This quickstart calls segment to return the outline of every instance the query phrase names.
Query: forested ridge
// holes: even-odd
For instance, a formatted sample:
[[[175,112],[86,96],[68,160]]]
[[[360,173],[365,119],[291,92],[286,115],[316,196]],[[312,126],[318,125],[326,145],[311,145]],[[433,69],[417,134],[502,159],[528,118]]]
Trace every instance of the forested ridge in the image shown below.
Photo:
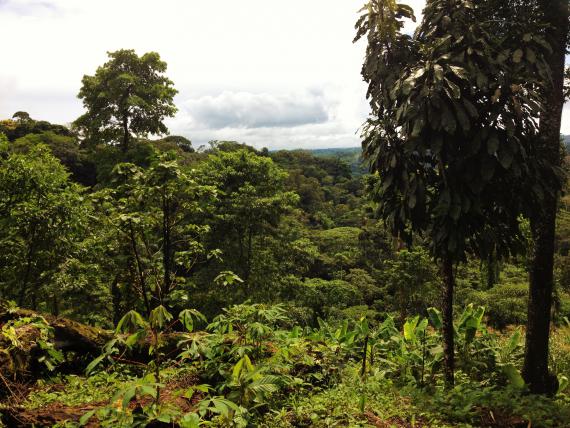
[[[270,150],[231,140],[196,144],[184,136],[170,135],[164,120],[176,114],[175,87],[158,52],[109,51],[107,62],[83,77],[79,95],[86,112],[70,124],[54,124],[20,110],[0,121],[0,426],[333,427],[570,427],[570,160],[568,138],[560,135],[560,113],[569,93],[564,59],[568,42],[568,2],[428,0],[415,34],[404,33],[404,21],[415,19],[413,8],[393,1],[372,0],[359,12],[355,41],[367,44],[361,76],[368,86],[370,115],[362,128],[362,149]]]

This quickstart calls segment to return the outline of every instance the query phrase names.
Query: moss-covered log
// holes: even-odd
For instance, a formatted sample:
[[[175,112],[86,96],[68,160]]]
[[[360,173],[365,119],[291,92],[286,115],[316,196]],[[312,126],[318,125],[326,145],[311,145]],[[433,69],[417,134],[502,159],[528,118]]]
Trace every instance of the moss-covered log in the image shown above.
[[[5,380],[19,380],[36,377],[46,365],[42,358],[46,358],[49,348],[66,353],[73,352],[79,359],[98,354],[101,348],[112,336],[111,332],[82,324],[66,318],[61,318],[24,309],[10,309],[6,306],[0,306],[0,371]]]
[[[5,306],[0,305],[0,372],[5,380],[16,381],[35,378],[40,375],[46,364],[39,361],[46,355],[46,348],[41,344],[42,334],[42,326],[48,326],[49,332],[49,344],[55,350],[63,352],[66,356],[66,361],[55,369],[81,372],[91,360],[100,354],[103,347],[113,336],[113,332],[83,324],[69,319],[36,312],[24,309],[9,309]],[[167,355],[176,355],[177,344],[183,336],[181,333],[172,333],[164,336],[162,350]],[[150,339],[137,350],[124,354],[125,359],[146,363],[149,357],[148,353]],[[0,390],[4,386],[0,377]]]

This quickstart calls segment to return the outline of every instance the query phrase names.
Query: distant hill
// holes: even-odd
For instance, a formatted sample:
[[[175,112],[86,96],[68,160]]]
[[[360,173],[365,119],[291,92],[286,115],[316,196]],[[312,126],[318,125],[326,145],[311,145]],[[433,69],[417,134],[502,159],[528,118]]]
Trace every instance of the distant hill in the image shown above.
[[[319,157],[338,158],[349,164],[351,167],[352,173],[356,175],[361,175],[368,172],[366,167],[363,163],[361,158],[362,150],[360,147],[351,147],[347,148],[335,148],[317,149],[309,150],[313,155]],[[563,135],[563,138],[568,154],[570,154],[570,135]]]
[[[362,152],[361,147],[352,147],[348,148],[337,148],[317,149],[309,150],[314,156],[318,157],[337,158],[345,162],[350,165],[353,175],[361,175],[367,173],[367,168],[363,164],[361,156]]]

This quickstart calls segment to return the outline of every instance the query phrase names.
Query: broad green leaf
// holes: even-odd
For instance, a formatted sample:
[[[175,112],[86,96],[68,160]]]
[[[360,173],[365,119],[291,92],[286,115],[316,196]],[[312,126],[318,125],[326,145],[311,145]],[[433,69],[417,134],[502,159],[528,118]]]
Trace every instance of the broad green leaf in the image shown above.
[[[435,329],[440,330],[443,326],[442,316],[440,311],[437,308],[431,307],[427,309],[428,315],[430,322]]]
[[[498,158],[500,163],[503,168],[508,169],[512,164],[514,159],[514,155],[510,150],[507,145],[502,145],[501,148],[498,153]]]
[[[558,377],[558,385],[559,383],[558,391],[556,392],[560,393],[564,392],[567,388],[569,384],[569,380],[568,377],[562,374],[559,374]]]
[[[415,332],[415,330],[419,320],[419,316],[415,316],[415,317],[407,320],[404,325],[404,338],[409,341],[412,341],[416,339]]]
[[[489,155],[492,155],[496,153],[499,147],[499,140],[498,138],[494,133],[489,139],[487,142],[487,151]]]
[[[90,375],[93,370],[104,360],[107,355],[104,354],[99,356],[89,363],[85,370],[86,374],[86,375]]]
[[[156,388],[155,386],[147,385],[141,385],[139,388],[140,394],[144,396],[144,395],[153,397],[154,399],[156,396]]]
[[[416,336],[419,334],[423,334],[425,331],[428,324],[428,320],[425,318],[423,318],[419,323],[416,328]]]
[[[180,419],[179,424],[181,428],[199,428],[201,423],[201,419],[199,415],[195,413],[190,413],[186,414]]]
[[[457,66],[450,65],[449,67],[456,76],[462,79],[467,80],[467,73],[465,69],[461,67]]]
[[[136,387],[134,386],[129,388],[124,392],[122,400],[122,406],[125,410],[127,408],[130,402],[136,394]]]
[[[149,319],[150,323],[152,327],[162,329],[168,322],[172,320],[173,316],[166,309],[163,305],[159,305],[154,309],[151,312]]]
[[[453,96],[456,99],[460,99],[461,97],[461,90],[457,84],[446,78],[445,77],[445,81],[450,89],[451,89]]]
[[[502,365],[502,369],[506,376],[509,381],[514,388],[520,389],[524,388],[525,384],[524,380],[519,372],[513,364],[510,363],[503,366]]]
[[[121,319],[117,325],[116,329],[116,333],[127,333],[132,332],[140,328],[144,328],[146,324],[144,320],[140,314],[134,310],[131,310],[124,315]]]
[[[90,419],[94,416],[97,409],[94,409],[90,411],[81,416],[80,420],[79,421],[80,426],[83,426],[87,424]]]
[[[207,319],[203,314],[198,311],[194,309],[185,309],[181,311],[178,318],[187,330],[188,332],[192,332],[194,328],[194,319],[200,320],[205,323],[207,323]]]

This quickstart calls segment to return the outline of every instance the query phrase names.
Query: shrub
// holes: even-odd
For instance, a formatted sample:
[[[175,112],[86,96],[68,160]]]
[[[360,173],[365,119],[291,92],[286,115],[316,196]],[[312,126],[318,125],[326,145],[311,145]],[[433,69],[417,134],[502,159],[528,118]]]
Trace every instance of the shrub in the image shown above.
[[[380,314],[376,311],[370,308],[366,305],[360,305],[356,306],[351,306],[344,309],[332,308],[329,311],[328,316],[330,320],[337,321],[350,320],[354,321],[358,320],[362,318],[366,318],[370,321],[374,322],[380,318]]]
[[[487,291],[476,291],[470,290],[465,293],[465,299],[477,305],[485,306],[487,310],[488,323],[497,328],[502,329],[508,325],[513,324],[525,324],[527,317],[528,289],[528,284],[517,284],[499,285]]]
[[[311,308],[317,316],[324,317],[327,308],[335,307],[342,309],[362,303],[362,294],[357,287],[343,280],[336,279],[330,281],[317,278],[305,280],[300,286],[298,293],[298,300],[301,306],[305,306]]]
[[[368,304],[381,297],[382,290],[377,284],[373,277],[364,269],[350,269],[349,273],[345,275],[344,280],[355,286],[362,294],[365,302]]]

